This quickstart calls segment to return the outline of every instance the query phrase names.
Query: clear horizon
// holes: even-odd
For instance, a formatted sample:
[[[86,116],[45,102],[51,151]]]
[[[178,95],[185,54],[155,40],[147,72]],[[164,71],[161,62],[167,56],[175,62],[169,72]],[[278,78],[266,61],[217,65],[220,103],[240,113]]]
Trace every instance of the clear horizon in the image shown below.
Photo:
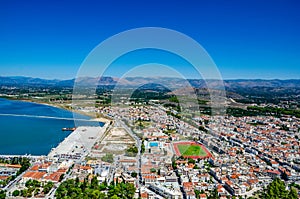
[[[87,3],[83,1],[43,2],[31,0],[26,2],[20,1],[4,1],[0,3],[0,21],[2,28],[0,35],[0,76],[27,76],[48,79],[70,79],[75,78],[80,66],[88,54],[100,43],[106,39],[118,33],[129,29],[148,26],[169,28],[186,34],[202,45],[217,65],[223,79],[300,79],[300,28],[299,24],[300,14],[298,10],[300,2],[291,0],[287,1],[230,1],[230,2],[218,0],[208,2],[204,1],[191,1],[187,2],[179,1],[154,1],[150,3],[114,1],[109,3],[105,2],[90,1]],[[155,62],[173,66],[179,72],[183,71],[186,78],[193,78],[193,70],[186,70],[188,64],[176,57],[151,51],[145,51],[118,60],[114,63],[115,69],[107,72],[106,76],[120,77],[134,65]]]

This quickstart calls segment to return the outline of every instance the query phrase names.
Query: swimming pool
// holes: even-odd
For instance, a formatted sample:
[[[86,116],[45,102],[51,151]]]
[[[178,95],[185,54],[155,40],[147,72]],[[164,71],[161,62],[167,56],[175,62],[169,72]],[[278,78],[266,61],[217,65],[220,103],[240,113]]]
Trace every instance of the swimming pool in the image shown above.
[[[149,145],[151,147],[158,147],[158,142],[150,142]]]

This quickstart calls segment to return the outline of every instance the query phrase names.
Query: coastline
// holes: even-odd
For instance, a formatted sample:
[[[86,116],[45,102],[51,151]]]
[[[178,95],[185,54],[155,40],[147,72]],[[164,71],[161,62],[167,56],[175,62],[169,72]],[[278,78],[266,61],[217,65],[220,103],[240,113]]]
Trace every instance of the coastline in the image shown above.
[[[43,105],[56,108],[70,112],[71,114],[76,113],[90,117],[90,120],[93,121],[102,122],[103,124],[104,125],[99,127],[106,129],[107,126],[111,125],[110,121],[113,121],[105,118],[98,118],[94,116],[96,116],[96,112],[92,118],[91,115],[93,114],[81,111],[77,111],[71,110],[65,107],[64,104],[59,105],[57,104],[48,103],[37,101],[25,99],[20,99],[2,98],[6,100],[16,101],[35,104],[38,105]],[[4,152],[5,153],[1,153],[0,156],[2,155],[11,156],[23,156],[27,154],[31,154],[31,152],[27,152],[23,154],[17,152],[11,154]],[[51,147],[54,148],[55,148],[59,146],[61,142],[74,133],[72,131],[72,133],[56,144]],[[49,151],[45,153],[40,153],[43,155],[33,155],[36,156],[46,156],[51,152],[51,148]],[[32,153],[35,154],[36,154],[36,152]],[[74,118],[75,117],[71,118],[74,119]],[[20,155],[15,155],[18,154]]]
[[[49,103],[41,101],[38,101],[30,99],[18,99],[14,98],[6,97],[3,96],[4,99],[18,101],[33,103],[37,104],[44,105],[61,109],[75,113],[83,115],[90,117],[91,117],[91,120],[104,123],[109,123],[113,120],[107,118],[107,117],[100,116],[100,117],[95,113],[90,113],[82,111],[76,110],[71,109],[66,107],[65,104],[59,104]]]

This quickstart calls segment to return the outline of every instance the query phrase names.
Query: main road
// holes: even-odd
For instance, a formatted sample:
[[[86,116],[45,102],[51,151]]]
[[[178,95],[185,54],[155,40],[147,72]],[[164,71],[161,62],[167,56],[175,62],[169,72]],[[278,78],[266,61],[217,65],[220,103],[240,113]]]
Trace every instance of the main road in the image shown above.
[[[115,119],[117,127],[118,126],[122,126],[130,135],[130,136],[136,140],[138,150],[137,159],[137,164],[138,172],[137,172],[140,179],[139,180],[139,186],[142,180],[141,177],[141,146],[142,144],[140,138],[136,136],[128,126],[122,121],[118,119]]]

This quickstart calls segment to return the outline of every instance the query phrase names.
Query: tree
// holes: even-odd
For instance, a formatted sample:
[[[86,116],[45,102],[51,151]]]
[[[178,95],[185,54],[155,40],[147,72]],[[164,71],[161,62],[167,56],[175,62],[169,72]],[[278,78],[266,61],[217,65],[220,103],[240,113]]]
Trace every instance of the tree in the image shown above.
[[[268,186],[266,190],[266,192],[262,193],[263,198],[270,199],[278,199],[276,198],[285,199],[296,199],[298,198],[297,193],[292,187],[290,191],[286,190],[286,186],[284,182],[278,178],[275,178]]]
[[[30,167],[30,160],[27,158],[22,158],[21,160],[20,158],[20,163],[21,167],[17,173],[17,175],[21,174],[22,173]]]
[[[97,199],[101,197],[100,196],[101,192],[98,190],[93,190],[91,194],[91,198],[93,199]]]
[[[174,157],[172,157],[172,168],[175,169],[177,168],[177,165]]]
[[[91,186],[89,186],[93,189],[97,189],[98,187],[99,181],[98,181],[96,176],[94,176],[91,181]]]
[[[76,187],[77,186],[79,186],[80,182],[79,177],[78,179],[78,175],[75,180]]]
[[[288,180],[288,174],[287,176],[286,172],[284,172],[281,174],[281,178],[286,181]]]
[[[196,189],[194,189],[194,192],[197,198],[198,198],[198,197],[200,193],[200,191]]]
[[[107,184],[103,183],[102,182],[99,186],[100,191],[106,190],[107,186]]]
[[[40,191],[40,189],[38,188],[34,190],[34,196],[38,195]]]
[[[188,163],[196,164],[195,163],[196,161],[194,159],[190,158],[188,158]]]
[[[86,191],[85,190],[88,186],[88,178],[86,178],[88,177],[84,178],[84,182],[82,183],[80,187],[82,191]]]
[[[126,183],[125,185],[126,193],[125,198],[129,198],[127,199],[132,198],[133,198],[135,193],[136,189],[133,184],[129,183]]]
[[[49,181],[51,182],[47,182],[47,184],[44,184],[43,189],[44,194],[45,194],[49,193],[51,189],[52,189],[54,185],[53,182]]]
[[[5,199],[6,197],[6,192],[4,190],[0,190],[0,199]]]
[[[12,194],[14,197],[19,196],[20,195],[20,191],[18,190],[14,190]]]
[[[291,187],[290,191],[288,195],[289,198],[293,199],[297,199],[298,198],[298,194],[295,188]]]
[[[137,178],[137,173],[136,172],[132,172],[131,175],[131,176],[135,178],[136,176]]]
[[[141,146],[141,153],[143,154],[145,152],[145,148],[144,141],[143,139]]]
[[[64,176],[64,174],[61,174],[59,178],[59,182],[61,182],[63,180]]]
[[[57,189],[55,193],[55,197],[58,199],[67,199],[74,198],[91,199],[89,198],[96,199],[104,199],[108,197],[111,198],[122,198],[126,199],[133,198],[133,197],[135,193],[135,189],[134,185],[127,183],[119,183],[115,185],[113,185],[107,186],[107,183],[103,183],[99,185],[98,186],[98,181],[96,177],[91,180],[91,183],[88,182],[87,178],[85,178],[84,182],[78,182],[78,185],[76,181],[77,180],[71,179],[67,180],[61,183],[59,187]],[[107,195],[101,191],[107,190],[108,187],[108,190]]]
[[[114,195],[110,198],[113,199],[118,199],[120,198],[116,195]]]
[[[113,163],[114,159],[113,158],[113,154],[107,154],[101,158],[101,160],[109,163]]]
[[[127,149],[125,154],[127,155],[125,156],[135,157],[138,152],[138,148],[135,146],[133,146]]]
[[[26,197],[27,197],[27,194],[28,190],[27,189],[23,189],[21,192],[21,196]]]
[[[198,127],[199,130],[207,133],[207,129],[205,127],[201,126]]]
[[[161,171],[162,170],[158,169],[157,174],[160,175],[161,175]]]

